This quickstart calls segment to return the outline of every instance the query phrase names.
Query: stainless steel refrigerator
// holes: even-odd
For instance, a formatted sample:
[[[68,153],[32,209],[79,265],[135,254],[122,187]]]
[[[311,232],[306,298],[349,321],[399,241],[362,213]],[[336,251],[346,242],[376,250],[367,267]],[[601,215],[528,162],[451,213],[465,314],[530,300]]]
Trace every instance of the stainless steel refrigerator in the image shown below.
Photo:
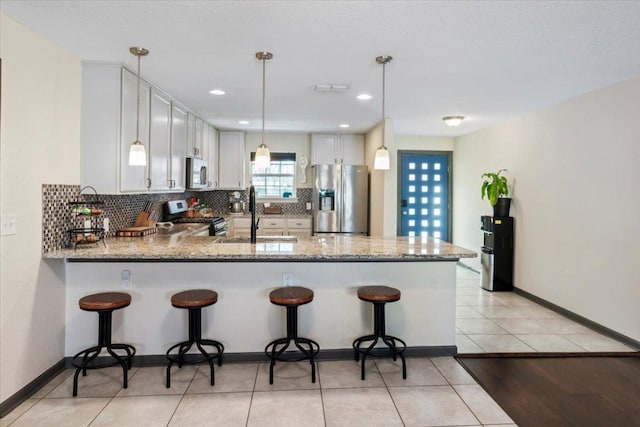
[[[313,165],[313,222],[314,234],[323,233],[338,233],[367,234],[368,230],[368,169],[366,165],[325,164],[325,165]]]

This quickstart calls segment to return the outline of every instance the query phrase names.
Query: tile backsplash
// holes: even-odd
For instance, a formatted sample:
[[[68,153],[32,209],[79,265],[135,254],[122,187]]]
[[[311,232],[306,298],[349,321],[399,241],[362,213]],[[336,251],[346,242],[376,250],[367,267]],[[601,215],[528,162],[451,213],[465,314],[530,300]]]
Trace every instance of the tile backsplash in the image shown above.
[[[229,191],[221,190],[202,192],[164,193],[125,195],[96,195],[89,186],[82,188],[78,185],[67,185],[45,184],[42,187],[42,204],[43,208],[42,225],[42,252],[46,252],[64,248],[69,246],[69,238],[67,230],[74,228],[82,228],[84,218],[74,218],[69,202],[77,201],[98,200],[102,201],[103,215],[93,219],[100,222],[105,218],[109,218],[109,229],[108,236],[114,235],[116,230],[134,225],[138,212],[143,210],[147,202],[164,202],[169,200],[197,198],[213,210],[215,216],[224,216],[229,214],[228,197]],[[283,214],[293,215],[310,214],[306,209],[306,203],[311,202],[312,194],[312,188],[297,188],[297,202],[285,203],[271,203],[271,206],[281,206]],[[162,203],[156,203],[154,212],[160,220]],[[264,207],[263,203],[257,202],[257,213],[263,213]],[[240,192],[244,201],[248,201],[248,190]],[[244,203],[247,208],[249,203]]]

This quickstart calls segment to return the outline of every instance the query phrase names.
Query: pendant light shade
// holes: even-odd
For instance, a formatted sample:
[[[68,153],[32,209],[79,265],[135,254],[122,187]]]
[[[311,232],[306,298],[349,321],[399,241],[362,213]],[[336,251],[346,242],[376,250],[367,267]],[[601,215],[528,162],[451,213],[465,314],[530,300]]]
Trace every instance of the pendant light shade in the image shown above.
[[[384,144],[385,134],[385,70],[386,64],[390,62],[393,58],[390,56],[379,56],[375,59],[377,63],[383,65],[382,80],[382,141],[382,145],[377,150],[375,154],[374,167],[375,170],[390,170],[390,157],[388,149]]]
[[[140,112],[140,62],[141,56],[146,56],[150,52],[146,49],[137,47],[131,47],[130,52],[138,58],[137,79],[137,91],[136,114],[136,140],[131,144],[129,152],[129,166],[146,166],[146,151],[144,145],[139,139],[139,130],[140,120],[139,116]]]
[[[267,169],[270,165],[271,160],[270,157],[270,151],[264,142],[265,114],[265,100],[266,76],[265,72],[266,64],[266,60],[269,60],[273,58],[273,54],[269,52],[257,52],[255,55],[257,59],[261,60],[263,64],[262,83],[262,131],[261,135],[262,137],[260,146],[257,148],[254,162],[256,169]]]

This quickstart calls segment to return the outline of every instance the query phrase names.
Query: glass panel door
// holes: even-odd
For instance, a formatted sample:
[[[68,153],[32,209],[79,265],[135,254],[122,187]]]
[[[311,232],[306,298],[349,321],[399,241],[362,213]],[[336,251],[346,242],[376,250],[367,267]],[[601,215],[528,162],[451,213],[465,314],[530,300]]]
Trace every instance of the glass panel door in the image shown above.
[[[400,180],[401,203],[400,210],[400,236],[427,236],[449,241],[449,154],[404,153],[400,152],[401,173]]]

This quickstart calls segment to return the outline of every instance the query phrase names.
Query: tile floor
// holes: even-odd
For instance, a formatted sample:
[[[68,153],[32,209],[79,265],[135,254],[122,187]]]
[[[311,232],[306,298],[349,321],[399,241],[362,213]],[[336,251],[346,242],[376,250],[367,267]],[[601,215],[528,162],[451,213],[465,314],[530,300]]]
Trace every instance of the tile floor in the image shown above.
[[[458,267],[457,275],[456,342],[459,353],[491,353],[528,352],[599,352],[636,351],[636,350],[585,327],[557,313],[512,292],[487,292],[480,287],[480,274],[463,267]]]
[[[0,427],[43,426],[228,426],[445,426],[516,425],[452,357],[407,358],[408,380],[401,379],[401,365],[390,360],[378,359],[367,364],[367,380],[361,382],[359,365],[352,361],[323,361],[318,363],[318,379],[314,385],[310,380],[309,363],[276,364],[274,386],[268,385],[268,365],[263,363],[225,364],[216,370],[216,386],[210,387],[208,381],[208,367],[189,366],[172,370],[172,388],[165,389],[163,367],[132,368],[128,389],[121,389],[121,368],[109,368],[92,372],[80,381],[78,398],[71,397],[73,371],[66,370],[0,421]],[[478,273],[458,267],[457,308],[457,344],[460,353],[558,351],[634,351],[513,293],[490,293],[480,289]]]

